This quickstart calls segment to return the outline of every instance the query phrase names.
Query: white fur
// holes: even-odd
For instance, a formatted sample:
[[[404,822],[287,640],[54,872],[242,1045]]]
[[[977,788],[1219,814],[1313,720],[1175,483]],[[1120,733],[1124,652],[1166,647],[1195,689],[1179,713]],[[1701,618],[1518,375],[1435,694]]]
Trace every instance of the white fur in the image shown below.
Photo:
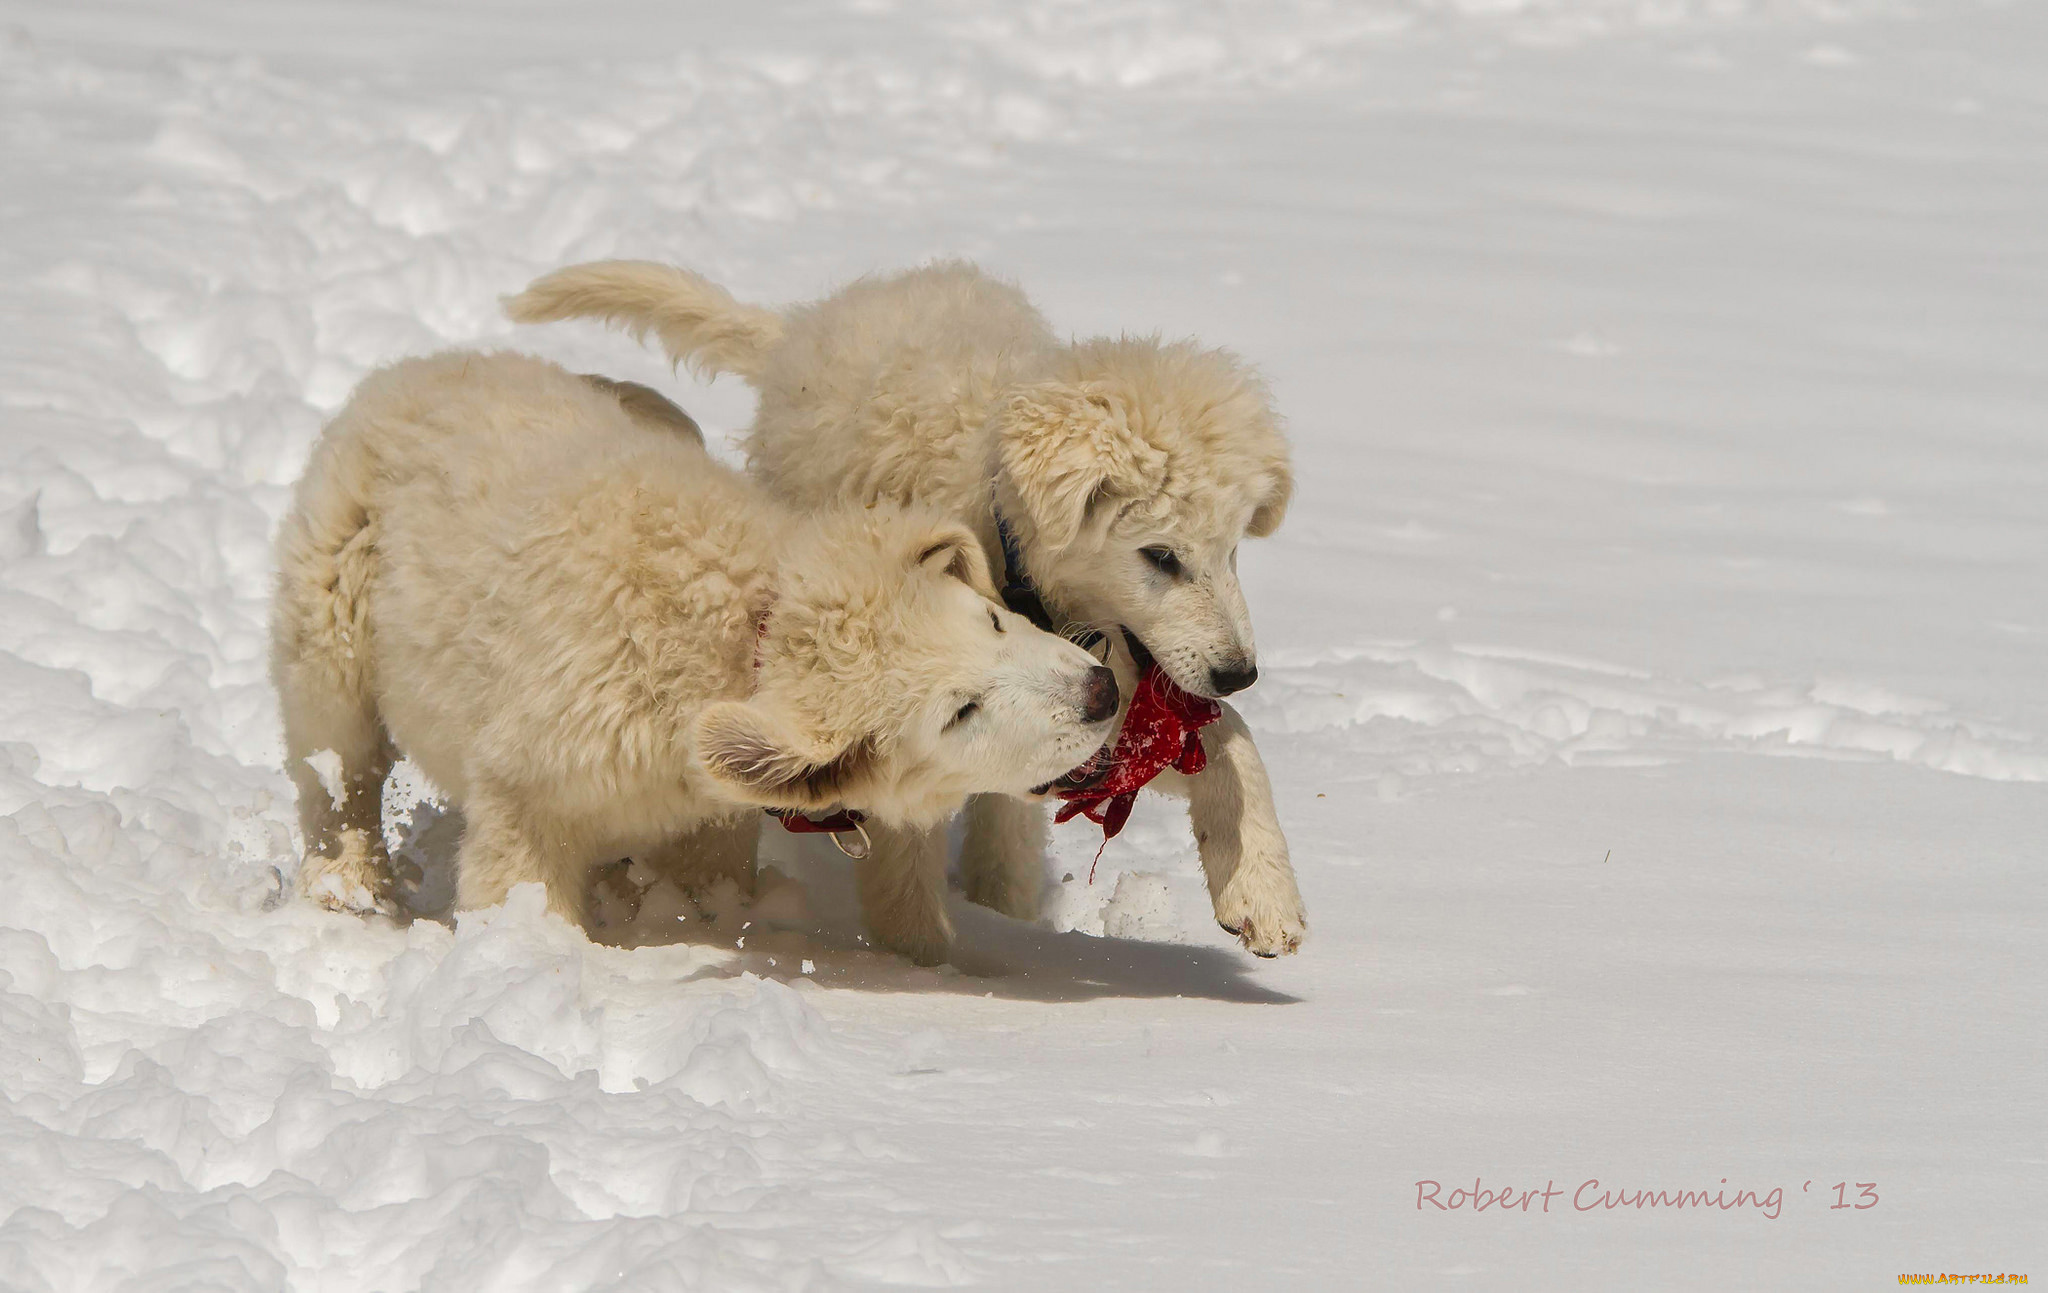
[[[461,807],[467,823],[458,858],[458,907],[491,906],[522,880],[544,881],[555,910],[581,920],[592,866],[628,854],[729,874],[741,870],[752,808],[862,808],[882,834],[931,832],[975,792],[1023,793],[1083,761],[1108,736],[1112,719],[1086,717],[1094,660],[993,604],[979,543],[959,522],[922,510],[845,507],[800,519],[704,453],[683,428],[622,406],[617,392],[519,355],[449,354],[398,364],[370,376],[322,436],[281,533],[272,656],[307,848],[302,890],[332,906],[389,908],[390,877],[378,817],[381,781],[400,749]],[[949,936],[941,877],[899,849],[862,862],[869,925],[879,941],[926,961],[941,958]],[[334,796],[308,756],[325,749],[340,758]]]
[[[975,528],[999,573],[994,521],[998,508],[1020,540],[1025,564],[1055,616],[1069,625],[1131,630],[1184,689],[1218,696],[1247,682],[1256,666],[1252,628],[1234,565],[1239,539],[1271,532],[1283,518],[1293,485],[1287,449],[1259,377],[1228,352],[1154,338],[1097,339],[1062,345],[1021,291],[958,262],[857,282],[820,301],[777,313],[742,304],[688,272],[639,262],[610,262],[558,270],[506,304],[521,322],[592,316],[660,337],[675,360],[745,376],[760,389],[760,408],[747,445],[753,470],[781,496],[804,506],[836,501],[936,505]],[[1264,956],[1296,950],[1306,923],[1263,763],[1240,719],[1229,712],[1204,738],[1211,765],[1184,788],[1219,922]],[[1035,916],[1042,877],[1042,827],[995,803],[975,802],[962,864],[970,896],[1017,916]],[[1146,550],[1172,552],[1175,569],[1161,570]]]

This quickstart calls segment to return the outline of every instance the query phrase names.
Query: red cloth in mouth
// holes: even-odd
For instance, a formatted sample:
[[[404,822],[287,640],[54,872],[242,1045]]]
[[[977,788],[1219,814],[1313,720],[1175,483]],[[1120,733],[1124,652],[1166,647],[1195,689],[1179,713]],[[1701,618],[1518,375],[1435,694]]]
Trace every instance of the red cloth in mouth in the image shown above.
[[[1218,701],[1194,695],[1178,686],[1156,662],[1145,663],[1111,757],[1111,769],[1105,777],[1084,789],[1058,792],[1065,802],[1055,815],[1060,824],[1082,815],[1102,826],[1105,842],[1119,833],[1129,817],[1137,792],[1168,767],[1189,776],[1201,772],[1207,762],[1199,731],[1222,716]]]

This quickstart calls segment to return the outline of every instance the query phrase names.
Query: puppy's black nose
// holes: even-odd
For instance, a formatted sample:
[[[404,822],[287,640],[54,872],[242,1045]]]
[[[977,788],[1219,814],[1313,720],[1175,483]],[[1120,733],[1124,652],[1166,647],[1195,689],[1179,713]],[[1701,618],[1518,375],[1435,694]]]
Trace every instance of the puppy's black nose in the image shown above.
[[[1098,665],[1090,670],[1084,689],[1084,720],[1091,723],[1099,722],[1113,716],[1118,708],[1120,693],[1114,672],[1107,667]]]
[[[1217,696],[1226,696],[1241,691],[1251,686],[1257,680],[1258,672],[1255,663],[1247,662],[1240,665],[1225,669],[1212,669],[1210,675],[1211,685]]]

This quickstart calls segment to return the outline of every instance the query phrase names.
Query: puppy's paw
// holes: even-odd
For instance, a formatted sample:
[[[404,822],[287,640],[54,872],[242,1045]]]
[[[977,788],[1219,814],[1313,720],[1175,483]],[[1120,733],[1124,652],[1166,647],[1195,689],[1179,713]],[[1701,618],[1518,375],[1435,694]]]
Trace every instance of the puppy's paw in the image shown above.
[[[388,862],[357,832],[344,832],[336,856],[307,854],[299,871],[299,889],[308,899],[330,911],[366,916],[375,915],[395,917],[398,911]]]
[[[753,898],[759,886],[759,869],[754,856],[748,854],[736,857],[684,857],[672,860],[660,868],[644,868],[645,879],[650,883],[656,878],[666,878],[682,893],[694,900],[715,895],[720,896],[736,892],[743,898]]]
[[[905,957],[914,964],[928,967],[942,965],[949,957],[952,932],[949,920],[936,922],[922,921],[893,922],[885,926],[872,927],[871,938],[878,947]]]
[[[1295,953],[1307,932],[1304,908],[1290,874],[1270,872],[1240,873],[1227,885],[1215,904],[1215,914],[1221,928],[1237,937],[1242,945],[1255,955],[1266,958]]]

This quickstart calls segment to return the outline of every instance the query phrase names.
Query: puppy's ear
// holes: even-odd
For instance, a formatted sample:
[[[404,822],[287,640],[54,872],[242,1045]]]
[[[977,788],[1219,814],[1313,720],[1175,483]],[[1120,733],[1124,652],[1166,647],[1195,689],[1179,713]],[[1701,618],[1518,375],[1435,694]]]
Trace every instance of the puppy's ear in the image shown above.
[[[982,546],[966,527],[949,523],[935,527],[920,540],[915,557],[916,563],[929,571],[959,579],[984,597],[995,601],[996,593],[988,569],[987,559]]]
[[[1027,386],[1012,395],[999,417],[999,459],[1042,541],[1056,549],[1070,545],[1080,534],[1093,510],[1114,499],[1144,497],[1156,492],[1165,478],[1166,456],[1131,428],[1122,401],[1098,383],[1050,381]]]
[[[1282,464],[1271,476],[1261,501],[1256,505],[1247,527],[1247,533],[1253,537],[1264,537],[1274,532],[1284,519],[1290,503],[1294,485],[1291,469]]]
[[[696,721],[696,756],[705,771],[731,799],[759,806],[819,811],[847,803],[872,765],[873,749],[863,740],[827,755],[809,747],[781,720],[754,704],[727,700],[707,707]]]

